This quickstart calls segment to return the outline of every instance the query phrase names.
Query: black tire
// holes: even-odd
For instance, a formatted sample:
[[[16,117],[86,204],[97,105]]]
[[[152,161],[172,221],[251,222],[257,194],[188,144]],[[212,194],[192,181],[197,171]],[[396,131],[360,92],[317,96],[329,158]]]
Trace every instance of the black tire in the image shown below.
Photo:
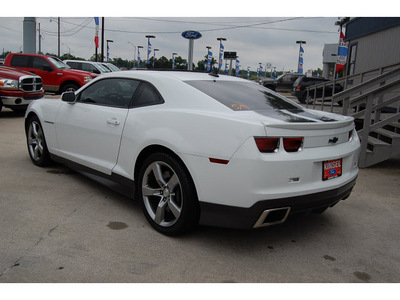
[[[263,86],[273,91],[276,91],[276,87],[272,85],[265,85]]]
[[[166,235],[173,236],[179,235],[193,230],[198,224],[200,210],[196,191],[191,177],[187,169],[179,160],[168,154],[160,152],[149,155],[144,162],[140,169],[137,182],[137,190],[144,214],[151,226],[159,232]]]
[[[33,163],[38,166],[43,167],[49,165],[51,162],[50,154],[49,153],[46,142],[43,129],[39,119],[35,114],[34,116],[30,117],[26,125],[26,134],[28,150],[29,155]]]
[[[300,103],[305,104],[306,104],[306,101],[307,93],[303,93],[298,99]]]
[[[65,92],[74,92],[80,88],[81,87],[77,84],[73,83],[69,83],[65,85],[62,88],[60,92],[61,94]]]

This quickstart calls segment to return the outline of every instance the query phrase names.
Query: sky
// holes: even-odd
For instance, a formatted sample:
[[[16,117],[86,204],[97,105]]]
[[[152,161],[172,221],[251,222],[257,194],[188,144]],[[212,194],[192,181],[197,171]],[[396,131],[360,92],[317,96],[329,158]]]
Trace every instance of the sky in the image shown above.
[[[94,54],[95,16],[104,17],[105,40],[114,40],[110,44],[110,58],[119,58],[131,60],[137,57],[137,46],[144,46],[141,50],[141,59],[147,56],[147,40],[145,35],[157,36],[151,42],[152,48],[160,49],[156,54],[157,58],[164,56],[171,59],[173,51],[186,60],[188,56],[188,41],[180,35],[184,30],[195,30],[201,33],[202,37],[194,42],[194,53],[193,62],[197,65],[198,61],[203,59],[207,53],[207,46],[210,46],[213,55],[217,60],[219,49],[218,37],[227,38],[224,43],[225,51],[236,51],[242,68],[255,71],[261,62],[264,68],[268,62],[279,71],[297,71],[299,49],[298,40],[306,41],[304,47],[304,70],[322,68],[322,53],[325,44],[337,43],[339,38],[339,28],[334,24],[344,12],[340,9],[333,9],[326,16],[326,6],[317,1],[279,1],[280,7],[273,11],[271,1],[242,1],[235,5],[232,1],[204,2],[196,2],[176,0],[164,1],[153,1],[144,3],[136,1],[128,5],[120,0],[90,2],[82,6],[81,1],[70,0],[68,7],[59,8],[50,1],[40,1],[46,9],[39,9],[24,0],[18,15],[0,15],[0,50],[18,52],[22,50],[23,38],[23,17],[35,16],[41,30],[42,37],[41,50],[45,53],[57,53],[57,17],[61,17],[60,25],[61,29],[61,55],[65,53],[88,59]],[[311,4],[312,10],[299,8],[298,3]],[[96,8],[92,8],[90,3],[97,3]],[[35,49],[39,50],[38,37]],[[188,8],[188,3],[193,3],[192,7]],[[364,14],[356,9],[358,15]],[[107,8],[101,3],[107,3]],[[198,3],[204,3],[199,7]]]

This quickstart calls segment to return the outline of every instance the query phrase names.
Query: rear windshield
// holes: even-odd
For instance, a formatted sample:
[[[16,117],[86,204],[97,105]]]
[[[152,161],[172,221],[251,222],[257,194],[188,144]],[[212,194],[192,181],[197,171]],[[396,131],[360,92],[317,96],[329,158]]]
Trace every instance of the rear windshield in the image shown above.
[[[250,82],[245,82],[202,80],[204,81],[186,81],[186,83],[197,89],[218,101],[231,109],[235,111],[254,111],[261,110],[302,109],[302,107],[287,99],[265,88],[261,85]]]

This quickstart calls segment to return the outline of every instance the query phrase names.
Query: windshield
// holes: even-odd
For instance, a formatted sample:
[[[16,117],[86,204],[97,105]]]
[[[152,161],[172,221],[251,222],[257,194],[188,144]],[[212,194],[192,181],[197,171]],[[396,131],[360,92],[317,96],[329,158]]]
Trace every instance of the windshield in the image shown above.
[[[57,58],[53,57],[47,57],[49,61],[59,69],[70,69],[72,68],[65,63]]]
[[[114,65],[110,63],[107,63],[107,67],[111,69],[113,71],[120,71],[120,69]]]
[[[107,73],[112,71],[103,65],[101,64],[95,64],[97,68],[101,70],[102,72]]]
[[[246,111],[279,110],[283,109],[288,110],[294,109],[303,110],[302,106],[298,105],[290,100],[258,84],[250,82],[224,81],[202,80],[204,81],[186,81],[186,83],[199,90],[235,111]]]

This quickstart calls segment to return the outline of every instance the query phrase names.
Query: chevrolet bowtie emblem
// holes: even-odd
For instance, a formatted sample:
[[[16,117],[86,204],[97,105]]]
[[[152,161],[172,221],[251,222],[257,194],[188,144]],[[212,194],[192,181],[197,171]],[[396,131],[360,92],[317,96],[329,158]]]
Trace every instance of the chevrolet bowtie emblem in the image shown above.
[[[330,143],[334,143],[333,144],[337,142],[339,140],[337,139],[339,138],[335,137],[331,139],[330,138],[328,142]]]

